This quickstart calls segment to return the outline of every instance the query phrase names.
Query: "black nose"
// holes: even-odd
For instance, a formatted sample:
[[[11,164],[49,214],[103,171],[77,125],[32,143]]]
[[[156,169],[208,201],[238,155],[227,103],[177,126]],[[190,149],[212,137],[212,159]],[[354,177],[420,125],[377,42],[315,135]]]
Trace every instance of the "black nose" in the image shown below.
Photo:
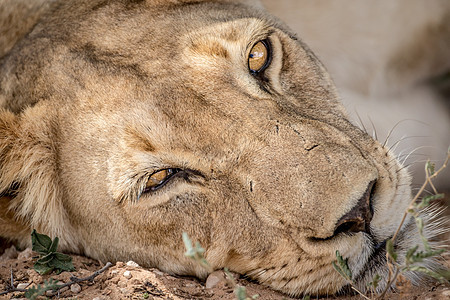
[[[350,212],[341,217],[337,223],[335,228],[334,235],[343,232],[351,233],[364,232],[369,232],[369,226],[371,219],[372,221],[373,213],[371,203],[372,193],[373,195],[375,181],[369,182],[369,184],[364,194],[358,201],[356,205],[352,208]]]

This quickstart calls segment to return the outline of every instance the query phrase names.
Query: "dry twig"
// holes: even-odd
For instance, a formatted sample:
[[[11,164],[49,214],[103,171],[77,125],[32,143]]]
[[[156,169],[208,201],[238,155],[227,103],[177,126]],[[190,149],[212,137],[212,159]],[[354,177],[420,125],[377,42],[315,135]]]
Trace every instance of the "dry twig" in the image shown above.
[[[112,263],[108,262],[107,261],[106,265],[99,270],[95,271],[93,274],[89,276],[84,278],[80,278],[73,276],[70,279],[70,281],[61,285],[56,286],[53,288],[49,290],[52,291],[52,296],[57,294],[62,288],[67,287],[73,284],[88,281],[92,282],[95,278],[108,269],[112,266]],[[14,282],[14,278],[13,273],[11,268],[11,281],[9,286],[5,291],[1,292],[0,291],[0,296],[15,292],[26,292],[29,290],[27,289],[19,289],[15,287]]]

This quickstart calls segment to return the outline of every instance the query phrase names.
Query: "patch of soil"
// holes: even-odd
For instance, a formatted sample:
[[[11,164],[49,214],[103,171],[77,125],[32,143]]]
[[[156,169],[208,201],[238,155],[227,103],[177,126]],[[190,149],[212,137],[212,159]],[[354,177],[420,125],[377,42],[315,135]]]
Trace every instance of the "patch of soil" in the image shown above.
[[[222,271],[216,271],[206,283],[194,278],[173,276],[155,269],[148,269],[140,267],[132,262],[119,262],[96,277],[92,281],[82,282],[63,289],[55,298],[64,299],[93,299],[97,300],[118,299],[236,299],[233,289],[225,279]],[[0,258],[0,292],[5,291],[10,283],[11,271],[14,277],[14,284],[16,288],[19,283],[33,285],[42,283],[50,278],[63,282],[69,282],[72,275],[81,278],[87,277],[104,266],[99,262],[86,257],[73,255],[73,261],[77,271],[73,272],[64,272],[58,275],[53,274],[41,276],[33,269],[33,254],[29,248],[19,253],[11,246]],[[386,299],[428,300],[435,299],[450,299],[450,284],[436,284],[419,287],[413,287],[404,282],[397,293],[387,294]],[[258,294],[260,299],[294,299],[263,286],[240,278],[235,274],[238,284],[245,287],[249,296]],[[359,296],[329,296],[321,298],[312,297],[315,299],[334,299],[341,300],[348,299],[355,300],[363,299]],[[23,293],[15,292],[0,296],[0,299],[17,299],[23,298]],[[450,255],[446,261],[447,267],[450,267]]]

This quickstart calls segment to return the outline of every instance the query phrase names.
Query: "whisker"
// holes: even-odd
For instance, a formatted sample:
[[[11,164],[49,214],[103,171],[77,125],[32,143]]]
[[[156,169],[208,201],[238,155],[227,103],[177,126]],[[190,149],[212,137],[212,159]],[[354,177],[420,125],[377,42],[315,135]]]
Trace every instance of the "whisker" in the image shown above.
[[[392,148],[397,147],[399,143],[405,140],[412,138],[430,138],[430,136],[406,136],[405,138],[405,136],[401,138],[389,148],[389,151],[396,151],[394,150],[396,149],[392,150]]]
[[[427,148],[433,148],[430,146],[420,146],[418,147],[417,147],[409,153],[406,157],[401,163],[403,165],[410,156],[412,154],[416,151],[420,149]]]
[[[406,136],[402,136],[398,141],[389,147],[388,151],[395,152],[395,151],[397,148],[397,147],[403,139],[406,139]]]
[[[373,136],[375,140],[379,140],[378,139],[376,128],[373,122],[370,117],[369,115],[368,118],[372,126],[373,130]]]
[[[397,160],[403,165],[405,161],[410,157],[407,156],[419,156],[423,158],[424,157],[428,157],[429,155],[421,153],[416,153],[412,154],[408,153],[409,154],[403,154],[391,159],[391,160],[387,163],[390,164],[394,161]]]
[[[389,139],[396,127],[402,123],[406,121],[412,121],[420,123],[427,126],[431,126],[430,125],[424,122],[414,119],[404,119],[399,121],[398,121],[388,133],[388,134],[383,144],[383,147],[385,147],[388,142]]]
[[[429,160],[421,160],[419,161],[415,161],[402,166],[396,171],[397,174],[402,170],[416,164],[420,163],[424,163],[428,161]],[[387,169],[389,170],[392,168]]]
[[[406,183],[404,184],[398,184],[397,187],[406,186],[410,186],[412,185]]]
[[[430,195],[434,195],[434,193],[428,189],[424,189],[423,192],[425,194]],[[419,198],[418,201],[420,200]],[[421,198],[423,198],[422,196]]]
[[[363,129],[366,134],[368,133],[366,127],[364,125],[364,123],[363,123],[361,118],[357,110],[355,108],[355,112]]]
[[[403,154],[399,154],[397,157],[398,160],[402,159],[408,156],[409,155],[410,155],[410,153],[406,154],[407,153]],[[423,153],[415,153],[411,154],[413,156],[428,156],[427,154]],[[393,160],[395,160],[394,158]]]

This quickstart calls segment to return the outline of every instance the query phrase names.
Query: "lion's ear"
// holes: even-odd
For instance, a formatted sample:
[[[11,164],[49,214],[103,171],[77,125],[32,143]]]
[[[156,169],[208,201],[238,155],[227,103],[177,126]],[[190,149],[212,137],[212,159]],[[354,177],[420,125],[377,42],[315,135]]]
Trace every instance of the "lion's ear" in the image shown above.
[[[0,110],[0,236],[19,241],[23,244],[28,243],[23,240],[29,233],[34,228],[41,232],[51,236],[65,236],[67,219],[62,203],[62,198],[58,181],[56,161],[57,152],[55,140],[55,123],[48,108],[37,105],[17,115],[5,110]]]

